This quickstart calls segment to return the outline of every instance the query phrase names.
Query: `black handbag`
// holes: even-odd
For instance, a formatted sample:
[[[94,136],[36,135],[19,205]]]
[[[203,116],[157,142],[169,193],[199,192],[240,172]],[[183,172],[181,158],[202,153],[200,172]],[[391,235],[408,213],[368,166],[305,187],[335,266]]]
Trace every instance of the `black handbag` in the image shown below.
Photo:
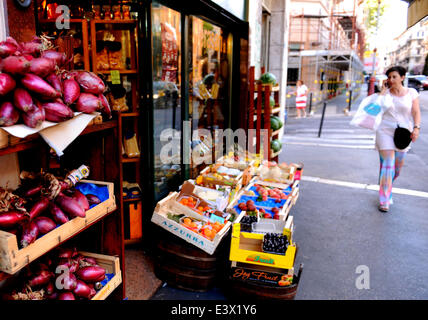
[[[401,150],[406,148],[410,145],[411,141],[411,133],[408,129],[400,127],[398,124],[397,127],[394,132],[394,143],[397,148]]]

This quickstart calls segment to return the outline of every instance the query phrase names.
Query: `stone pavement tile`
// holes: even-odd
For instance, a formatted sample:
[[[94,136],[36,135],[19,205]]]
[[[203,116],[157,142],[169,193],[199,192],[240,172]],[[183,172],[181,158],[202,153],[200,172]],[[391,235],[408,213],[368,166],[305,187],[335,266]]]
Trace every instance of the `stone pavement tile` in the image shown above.
[[[152,261],[149,256],[144,253],[141,249],[133,248],[126,248],[125,253],[125,273],[126,295],[129,300],[148,300],[158,289],[162,285],[162,281],[155,276]]]

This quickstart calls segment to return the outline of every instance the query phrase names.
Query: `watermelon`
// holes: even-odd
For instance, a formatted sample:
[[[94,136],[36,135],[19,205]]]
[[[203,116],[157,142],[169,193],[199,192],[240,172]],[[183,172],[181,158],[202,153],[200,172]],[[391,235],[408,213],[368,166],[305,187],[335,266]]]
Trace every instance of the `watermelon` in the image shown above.
[[[283,123],[279,117],[275,116],[271,116],[271,129],[274,131],[278,130],[283,127]]]
[[[265,72],[260,78],[260,82],[261,80],[262,84],[270,84],[274,86],[277,85],[277,80],[275,75],[269,72]]]
[[[280,151],[282,147],[282,142],[277,139],[271,141],[271,148],[274,152],[275,153]]]
[[[275,107],[276,103],[274,97],[270,96],[270,106],[271,108]],[[264,93],[262,96],[262,107],[264,107],[265,102]],[[256,109],[257,107],[257,96],[254,101],[254,105]]]

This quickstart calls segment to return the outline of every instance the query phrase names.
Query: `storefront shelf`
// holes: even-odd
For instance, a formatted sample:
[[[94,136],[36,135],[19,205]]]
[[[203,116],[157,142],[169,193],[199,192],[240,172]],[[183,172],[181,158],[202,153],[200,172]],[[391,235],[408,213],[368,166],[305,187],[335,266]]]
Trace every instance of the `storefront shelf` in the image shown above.
[[[140,161],[140,157],[136,157],[134,158],[122,158],[122,162],[125,163],[139,162]]]
[[[136,74],[139,72],[135,69],[128,70],[126,69],[119,69],[121,70],[97,70],[98,73],[105,74],[110,74],[111,72],[112,71],[119,71],[120,74],[126,74],[130,75],[132,74]]]

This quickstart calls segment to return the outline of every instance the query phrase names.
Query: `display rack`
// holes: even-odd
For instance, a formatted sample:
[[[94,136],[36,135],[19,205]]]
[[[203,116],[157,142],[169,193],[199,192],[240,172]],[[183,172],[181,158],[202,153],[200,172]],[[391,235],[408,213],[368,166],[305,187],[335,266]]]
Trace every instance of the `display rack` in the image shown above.
[[[269,84],[262,84],[258,81],[255,80],[255,67],[251,66],[249,72],[249,96],[248,129],[252,129],[256,129],[256,136],[254,137],[251,130],[249,132],[249,139],[251,144],[255,139],[256,145],[256,153],[260,155],[260,150],[263,138],[260,130],[267,130],[268,134],[268,139],[264,142],[269,142],[268,161],[278,161],[278,156],[281,152],[281,150],[275,152],[271,149],[270,142],[278,138],[283,128],[273,131],[271,128],[271,116],[275,115],[280,113],[279,96],[279,86],[273,86]],[[270,105],[270,97],[272,93],[274,97],[275,104],[272,109]],[[262,99],[257,99],[257,104],[254,105],[255,96],[260,97],[264,97],[264,106]],[[264,73],[264,67],[261,72]]]
[[[99,20],[95,19],[90,22],[91,29],[92,59],[92,72],[112,77],[114,72],[119,72],[120,84],[125,76],[131,84],[131,99],[128,111],[124,112],[120,111],[116,111],[118,122],[118,135],[117,151],[119,155],[119,190],[121,190],[118,199],[118,203],[120,210],[124,213],[126,230],[125,231],[125,243],[128,244],[141,241],[142,237],[142,200],[141,196],[134,198],[124,198],[122,190],[124,189],[124,180],[131,175],[124,173],[131,171],[134,182],[141,186],[140,174],[141,160],[140,156],[131,158],[127,157],[123,154],[124,144],[124,131],[131,128],[137,137],[139,149],[141,150],[141,137],[138,131],[138,121],[140,117],[138,91],[139,86],[137,48],[136,38],[139,32],[137,20]],[[129,44],[127,40],[125,44],[129,48],[130,58],[129,69],[123,68],[114,68],[106,70],[102,70],[98,69],[97,41],[97,31],[102,30],[129,31]]]

